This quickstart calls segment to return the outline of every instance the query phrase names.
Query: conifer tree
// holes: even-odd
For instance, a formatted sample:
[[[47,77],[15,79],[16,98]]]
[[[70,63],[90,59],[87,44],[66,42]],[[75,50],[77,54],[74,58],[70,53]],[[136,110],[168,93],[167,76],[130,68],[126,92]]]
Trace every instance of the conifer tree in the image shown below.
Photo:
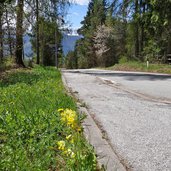
[[[84,36],[84,37],[81,42],[82,46],[83,44],[84,49],[82,49],[83,54],[82,55],[81,59],[84,58],[86,58],[87,64],[88,67],[93,67],[97,66],[97,59],[95,51],[94,41],[93,37],[94,38],[97,28],[102,25],[105,24],[106,16],[106,1],[104,0],[91,0],[89,3],[88,7],[88,11],[87,14],[84,19],[85,20],[80,23],[83,25],[79,30],[78,32]],[[78,58],[78,62],[79,64],[79,60]],[[77,49],[78,51],[78,48]]]

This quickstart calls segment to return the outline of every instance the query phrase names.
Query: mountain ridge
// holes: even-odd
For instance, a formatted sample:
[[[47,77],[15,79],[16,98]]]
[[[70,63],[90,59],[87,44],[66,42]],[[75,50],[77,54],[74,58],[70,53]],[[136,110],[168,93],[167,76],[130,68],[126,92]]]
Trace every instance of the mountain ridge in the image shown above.
[[[82,36],[78,35],[70,35],[64,34],[63,37],[61,44],[62,44],[63,50],[64,55],[66,56],[69,51],[73,51],[75,47],[76,41],[82,38]]]
[[[66,56],[69,51],[73,51],[75,47],[76,41],[82,38],[82,36],[78,35],[69,35],[65,34],[64,33],[63,38],[61,43],[64,55]],[[24,38],[24,53],[26,58],[29,57],[33,56],[33,51],[32,46],[31,44],[29,35],[25,35]]]

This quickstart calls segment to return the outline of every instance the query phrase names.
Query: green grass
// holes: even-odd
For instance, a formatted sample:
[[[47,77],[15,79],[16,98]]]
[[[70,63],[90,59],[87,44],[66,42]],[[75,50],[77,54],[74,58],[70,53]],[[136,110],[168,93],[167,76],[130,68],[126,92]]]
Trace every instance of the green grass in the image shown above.
[[[7,171],[19,170],[20,171],[29,171],[66,170],[81,171],[88,170],[86,171],[96,170],[96,158],[92,148],[84,139],[82,131],[77,131],[72,129],[65,123],[61,122],[61,117],[58,111],[59,108],[68,108],[77,111],[76,105],[72,98],[67,95],[61,80],[61,74],[53,68],[45,68],[37,67],[32,70],[22,69],[14,70],[7,73],[0,79],[0,160],[0,170]],[[62,140],[66,142],[66,148],[71,149],[75,155],[72,159],[70,155],[65,155],[58,147],[57,143]],[[77,124],[81,127],[82,116],[78,116]],[[65,138],[70,134],[74,140],[72,143]]]
[[[147,68],[147,66],[145,62],[144,63],[140,62],[133,61],[129,61],[129,62],[118,64],[115,65],[111,67],[107,68],[108,69],[112,70],[127,71],[135,71],[150,72],[162,73],[171,74],[171,65],[161,64],[149,64],[149,68]]]

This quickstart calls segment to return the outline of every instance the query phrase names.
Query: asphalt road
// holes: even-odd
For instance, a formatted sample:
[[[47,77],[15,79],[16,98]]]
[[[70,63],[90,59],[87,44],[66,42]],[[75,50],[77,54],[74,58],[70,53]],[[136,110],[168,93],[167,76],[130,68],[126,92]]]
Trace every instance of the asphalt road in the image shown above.
[[[67,81],[68,85],[72,90],[73,92],[77,93],[80,99],[84,101],[93,117],[105,133],[106,131],[106,137],[120,160],[126,167],[133,171],[171,171],[171,76],[159,74],[127,72],[116,72],[100,70],[96,70],[63,70],[62,72]]]
[[[152,98],[156,99],[167,100],[171,101],[171,75],[163,74],[148,73],[140,72],[128,72],[114,71],[98,70],[94,69],[91,69],[87,70],[76,70],[82,73],[85,73],[99,77],[105,80],[105,79],[113,81],[114,84],[119,85],[119,86],[128,90],[132,90],[135,92],[149,96]]]

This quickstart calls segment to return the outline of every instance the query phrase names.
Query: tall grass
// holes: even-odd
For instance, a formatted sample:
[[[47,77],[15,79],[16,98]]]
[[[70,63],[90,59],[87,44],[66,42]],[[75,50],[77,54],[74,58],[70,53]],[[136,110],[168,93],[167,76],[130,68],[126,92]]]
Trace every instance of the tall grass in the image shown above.
[[[44,68],[38,67],[32,70],[17,70],[7,74],[0,82],[0,170],[7,171],[20,170],[30,171],[57,170],[96,170],[96,158],[92,148],[85,140],[82,134],[82,131],[74,131],[65,124],[61,122],[61,117],[58,111],[59,108],[68,108],[74,111],[76,110],[76,106],[71,97],[67,96],[61,80],[61,74],[53,68]],[[67,147],[73,150],[75,154],[74,159],[70,155],[66,155],[59,150],[58,141],[66,141]],[[65,139],[69,135],[75,137],[73,143]],[[78,116],[78,124],[81,128],[80,124],[82,117]]]

